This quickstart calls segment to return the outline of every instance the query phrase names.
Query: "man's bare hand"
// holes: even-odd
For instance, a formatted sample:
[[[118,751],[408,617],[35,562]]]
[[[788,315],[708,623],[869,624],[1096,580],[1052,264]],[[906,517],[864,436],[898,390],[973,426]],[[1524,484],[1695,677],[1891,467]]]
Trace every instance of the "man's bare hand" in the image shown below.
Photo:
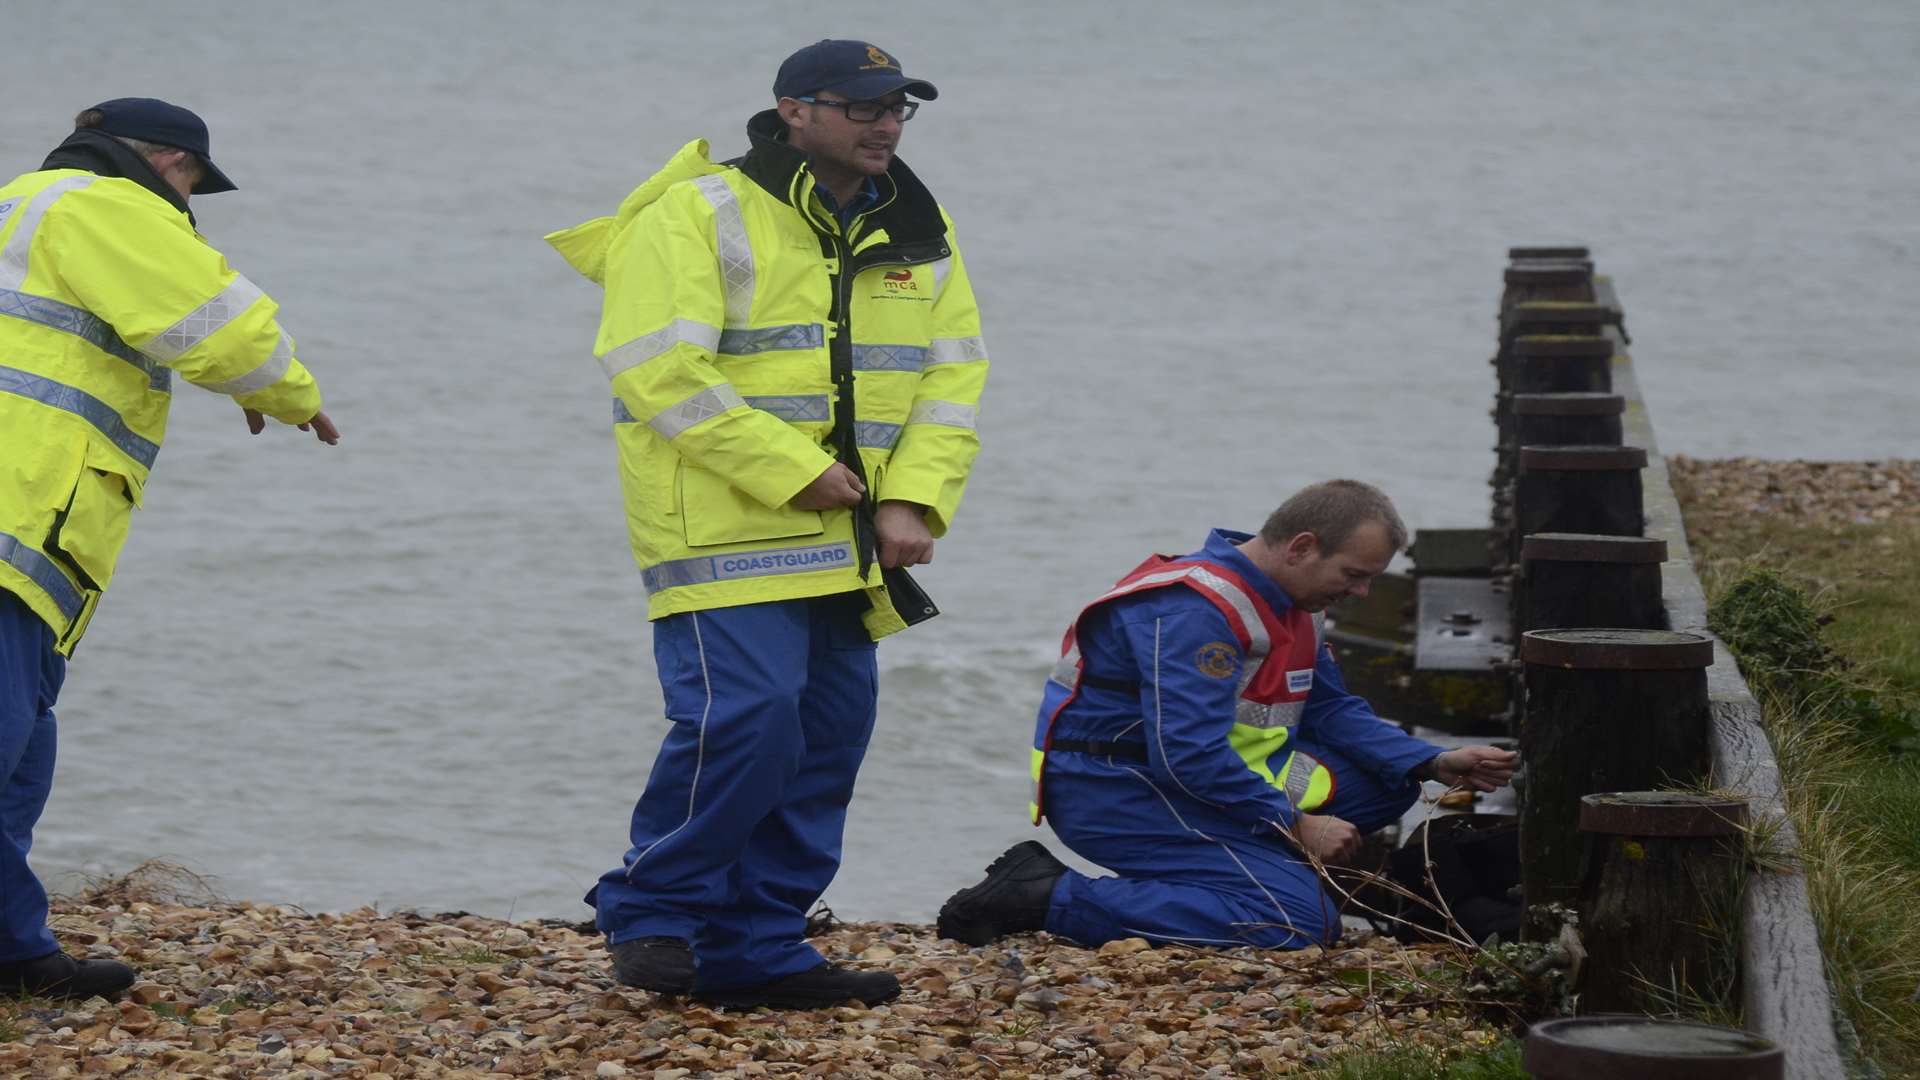
[[[1292,836],[1301,847],[1325,864],[1340,865],[1350,862],[1359,852],[1362,841],[1361,833],[1353,824],[1334,816],[1299,813],[1296,818]]]
[[[879,547],[879,560],[882,567],[888,569],[918,565],[931,562],[935,542],[924,520],[924,507],[919,504],[898,500],[887,500],[879,503],[875,513],[875,524]]]
[[[866,489],[850,468],[839,462],[835,462],[789,500],[789,505],[798,509],[816,511],[857,506],[860,502]]]
[[[329,445],[336,445],[339,440],[339,433],[337,428],[324,412],[317,412],[310,420],[296,425],[301,431],[314,431],[318,438]],[[258,435],[265,429],[266,417],[259,411],[243,407],[249,431],[254,435]]]
[[[1465,747],[1439,754],[1433,761],[1434,778],[1449,786],[1461,785],[1483,792],[1494,791],[1510,782],[1517,766],[1518,756],[1514,751],[1481,745]]]

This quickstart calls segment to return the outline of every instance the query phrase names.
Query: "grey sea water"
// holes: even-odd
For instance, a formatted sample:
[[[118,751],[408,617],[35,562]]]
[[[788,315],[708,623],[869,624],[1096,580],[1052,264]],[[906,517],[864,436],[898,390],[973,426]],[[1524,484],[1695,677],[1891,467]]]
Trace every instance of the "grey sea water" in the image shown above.
[[[981,425],[985,447],[958,523],[922,579],[946,614],[883,646],[881,720],[849,821],[844,869],[827,898],[842,916],[924,918],[1025,827],[1025,749],[1040,684],[1068,617],[1150,550],[1188,551],[1210,525],[1254,526],[1277,499],[1303,482],[1343,473],[1384,484],[1415,526],[1469,526],[1485,520],[1494,307],[1508,244],[1586,242],[1618,283],[1662,448],[1701,456],[1919,457],[1920,9],[1908,0],[1572,3],[987,2],[871,9],[812,5],[509,3],[40,4],[8,0],[0,165],[33,169],[80,108],[113,96],[155,94],[201,110],[238,192],[195,201],[204,233],[277,300],[346,437],[331,449],[285,429],[251,440],[231,403],[186,387],[113,592],[74,661],[61,705],[62,766],[33,857],[56,886],[160,856],[214,876],[227,894],[333,910],[369,904],[582,917],[578,896],[624,850],[626,818],[664,730],[640,585],[624,539],[604,380],[589,354],[600,297],[540,242],[540,234],[603,213],[689,138],[734,155],[783,55],[818,36],[869,36],[942,90],[910,125],[901,150],[957,218],[995,364]]]

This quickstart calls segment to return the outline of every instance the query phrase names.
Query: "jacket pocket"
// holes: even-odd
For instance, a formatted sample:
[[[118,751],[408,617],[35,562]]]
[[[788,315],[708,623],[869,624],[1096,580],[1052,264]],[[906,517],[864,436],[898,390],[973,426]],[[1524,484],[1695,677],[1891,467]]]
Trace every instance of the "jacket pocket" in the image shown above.
[[[140,502],[139,481],[123,472],[123,468],[112,455],[89,446],[66,509],[59,514],[48,539],[48,548],[64,557],[69,566],[80,573],[84,587],[102,592],[110,580],[130,527],[132,512]]]
[[[715,473],[683,461],[680,465],[676,502],[680,510],[686,541],[690,546],[697,547],[817,535],[825,531],[820,512],[786,507],[768,508]]]

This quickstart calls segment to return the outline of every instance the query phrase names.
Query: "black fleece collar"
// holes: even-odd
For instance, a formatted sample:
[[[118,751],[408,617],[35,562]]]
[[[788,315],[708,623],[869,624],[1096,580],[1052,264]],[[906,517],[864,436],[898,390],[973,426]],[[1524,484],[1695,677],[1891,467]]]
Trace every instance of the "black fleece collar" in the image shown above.
[[[891,245],[943,240],[946,226],[934,196],[897,156],[879,181],[881,205],[868,216],[869,228],[885,228]],[[770,109],[754,115],[746,126],[752,147],[738,165],[747,176],[775,197],[791,205],[794,176],[807,165],[806,156],[787,142],[787,128],[776,110]],[[795,206],[805,216],[804,207]]]
[[[42,166],[42,170],[77,169],[103,176],[129,179],[158,196],[195,222],[186,199],[157,173],[143,156],[111,136],[93,129],[77,129],[58,147],[49,154]]]

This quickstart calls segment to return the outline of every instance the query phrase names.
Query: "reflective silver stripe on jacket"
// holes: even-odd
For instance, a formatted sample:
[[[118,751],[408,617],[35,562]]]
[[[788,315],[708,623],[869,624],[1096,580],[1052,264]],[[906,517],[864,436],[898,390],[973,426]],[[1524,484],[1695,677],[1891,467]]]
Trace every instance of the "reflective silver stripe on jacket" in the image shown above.
[[[268,358],[250,372],[233,379],[199,384],[204,388],[216,393],[238,396],[265,389],[277,383],[286,375],[293,359],[292,341],[282,332],[274,349]]]
[[[754,259],[738,199],[721,174],[712,174],[693,181],[715,210],[716,245],[725,292],[725,324],[730,327],[745,326],[749,322],[755,286]]]
[[[739,552],[717,556],[684,558],[660,563],[642,570],[643,585],[649,594],[665,589],[725,580],[829,570],[854,566],[853,544],[843,541],[834,543]]]
[[[1069,690],[1077,690],[1080,674],[1080,654],[1076,643],[1068,647],[1050,673],[1049,680]]]
[[[867,345],[855,344],[852,349],[852,366],[855,370],[919,372],[928,364],[928,350],[922,347],[903,345]]]
[[[933,277],[933,294],[937,301],[945,282],[951,271],[953,261],[951,256],[945,256],[933,262],[930,266]]]
[[[1251,600],[1237,587],[1204,566],[1191,567],[1191,580],[1228,603],[1240,620],[1249,638],[1246,654],[1247,662],[1243,665],[1242,686],[1251,677],[1251,673],[1271,649],[1271,639]]]
[[[721,337],[721,329],[695,320],[677,319],[662,328],[638,337],[615,347],[598,359],[609,380],[628,370],[664,354],[678,343],[692,344],[711,352],[716,350]]]
[[[99,178],[90,174],[63,178],[48,185],[26,201],[24,207],[16,206],[7,217],[18,216],[18,224],[4,249],[0,249],[0,288],[19,289],[28,277],[30,251],[35,233],[45,212],[52,203],[68,192],[89,186]],[[0,220],[0,229],[6,223]]]
[[[975,430],[977,410],[973,405],[939,400],[921,400],[914,403],[907,421],[910,424],[927,424]]]
[[[1326,617],[1324,612],[1311,613],[1311,621],[1313,626],[1315,641],[1314,655],[1316,664],[1321,650],[1325,645],[1326,639],[1326,630],[1325,625]]]
[[[729,328],[720,333],[717,345],[717,353],[732,356],[744,356],[771,351],[812,349],[824,347],[825,331],[821,324],[790,324],[752,329]]]
[[[150,469],[157,456],[158,445],[131,431],[120,414],[105,402],[84,391],[44,377],[9,367],[0,366],[0,392],[11,393],[71,413],[88,421],[104,436],[132,459]]]
[[[0,532],[0,560],[25,575],[49,595],[68,621],[78,617],[84,605],[84,595],[53,562],[40,552],[26,545],[8,533]]]
[[[1308,794],[1313,772],[1321,763],[1309,755],[1297,750],[1289,756],[1283,787],[1284,792],[1291,804],[1298,808]]]
[[[731,408],[742,406],[746,403],[731,384],[723,383],[705,389],[655,415],[647,423],[664,439],[670,440],[692,427]]]
[[[638,419],[631,414],[623,399],[615,397],[612,404],[613,423],[636,423]]]
[[[978,335],[966,337],[934,339],[931,343],[929,365],[960,363],[987,359],[987,354],[983,339]]]
[[[903,425],[874,421],[857,421],[855,425],[855,439],[858,446],[866,448],[891,450],[897,442]]]
[[[235,279],[214,296],[147,343],[141,350],[162,363],[171,363],[236,319],[265,295],[262,291],[242,275],[236,275]]]
[[[747,405],[765,411],[791,423],[806,422],[825,422],[830,420],[829,401],[827,395],[780,395],[776,396],[748,396],[743,399]]]
[[[1298,726],[1304,713],[1305,701],[1288,701],[1270,704],[1257,703],[1243,698],[1236,701],[1235,724],[1261,729],[1290,728]],[[1242,689],[1250,676],[1243,678],[1241,685]],[[1258,665],[1247,665],[1251,669]]]
[[[171,392],[172,371],[125,343],[109,324],[83,309],[53,299],[11,289],[0,289],[0,314],[17,318],[76,336],[101,350],[138,368],[147,375],[150,389],[161,392]]]

